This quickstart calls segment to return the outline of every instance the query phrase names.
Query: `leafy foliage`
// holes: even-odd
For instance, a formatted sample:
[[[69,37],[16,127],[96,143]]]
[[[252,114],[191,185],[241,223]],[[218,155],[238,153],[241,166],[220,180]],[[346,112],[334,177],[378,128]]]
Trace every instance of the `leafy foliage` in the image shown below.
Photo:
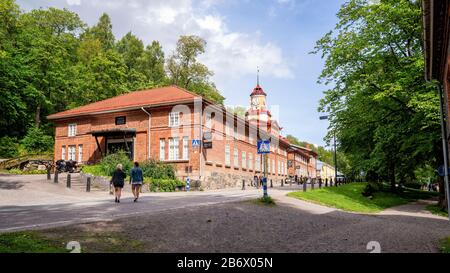
[[[99,163],[101,171],[102,171],[103,175],[108,176],[112,176],[113,172],[115,171],[118,164],[122,164],[123,168],[123,171],[129,175],[133,165],[132,161],[129,159],[128,155],[124,152],[117,152],[119,153],[110,154],[104,157]]]
[[[437,167],[441,162],[440,154],[439,99],[433,87],[424,80],[424,68],[420,1],[388,0],[377,3],[366,0],[350,0],[342,6],[338,14],[339,21],[334,31],[328,33],[318,41],[314,53],[321,54],[326,62],[319,81],[330,86],[320,104],[319,111],[330,113],[331,131],[327,138],[330,139],[335,131],[338,141],[339,151],[345,154],[351,167],[350,172],[356,175],[363,171],[370,180],[389,180],[393,191],[397,182],[404,183],[415,179],[415,170],[426,165]]]
[[[27,132],[26,136],[23,138],[21,142],[25,149],[30,153],[36,153],[50,151],[53,149],[53,143],[54,145],[53,139],[51,136],[47,135],[39,128],[35,127],[31,127]]]
[[[19,154],[19,149],[18,151],[19,146],[16,138],[6,136],[1,138],[0,139],[0,158],[8,158],[17,157]]]
[[[162,192],[173,192],[175,191],[177,187],[181,187],[185,186],[185,182],[175,179],[163,179],[147,178],[146,180],[145,178],[145,183],[149,183],[150,191],[155,192],[159,191]]]
[[[143,172],[144,177],[147,177],[157,179],[175,179],[176,175],[175,174],[175,167],[169,164],[165,164],[154,160],[148,160],[144,162],[140,165],[140,166]]]
[[[130,32],[118,40],[114,36],[110,17],[106,13],[102,14],[97,23],[89,27],[72,11],[57,8],[39,9],[23,12],[14,0],[0,1],[0,93],[0,107],[2,111],[0,118],[0,137],[6,136],[22,138],[30,127],[40,128],[48,135],[54,134],[52,124],[45,119],[47,115],[126,93],[131,91],[168,85],[174,83],[217,102],[223,102],[223,98],[208,77],[213,74],[208,68],[196,60],[197,56],[204,52],[206,44],[197,36],[181,36],[174,59],[178,60],[173,62],[165,59],[163,48],[157,40],[147,45]],[[165,71],[165,63],[170,67],[179,72],[179,77]]]

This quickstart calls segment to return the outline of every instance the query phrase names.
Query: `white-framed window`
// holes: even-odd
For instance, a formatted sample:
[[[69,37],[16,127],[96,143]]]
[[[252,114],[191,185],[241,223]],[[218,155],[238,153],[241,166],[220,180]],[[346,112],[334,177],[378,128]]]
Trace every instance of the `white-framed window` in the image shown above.
[[[160,161],[165,161],[166,157],[165,156],[165,139],[160,139]]]
[[[72,137],[76,136],[77,132],[77,124],[75,123],[71,123],[73,124],[69,124],[68,127],[68,136],[71,137]]]
[[[231,164],[231,156],[230,145],[226,145],[225,148],[225,164],[226,166],[230,166]]]
[[[272,158],[271,169],[272,167],[271,171],[274,175],[275,173],[275,167],[276,169],[275,164],[275,160],[273,159]]]
[[[178,112],[170,112],[169,115],[169,127],[175,127],[180,125],[180,113]]]
[[[238,149],[236,148],[234,148],[234,167],[238,168],[239,166],[239,158]]]
[[[271,161],[269,158],[267,161],[267,173],[270,173],[271,171],[271,167],[270,169],[271,163],[270,165]],[[264,170],[264,165],[263,167],[263,172]],[[263,164],[265,164],[264,162]]]
[[[277,167],[278,175],[282,174],[281,173],[281,162],[279,161],[277,161],[278,163]]]
[[[170,138],[169,141],[169,160],[178,160],[179,158],[179,138]]]
[[[212,128],[212,113],[210,113],[208,114],[207,112],[206,116],[205,121],[206,119],[205,126],[210,129]]]
[[[183,159],[188,160],[189,158],[189,141],[188,137],[183,137]]]
[[[62,160],[66,160],[66,146],[62,146],[61,151],[61,158]]]
[[[248,166],[249,170],[252,170],[253,168],[253,155],[254,154],[250,153],[248,155]]]
[[[72,145],[68,146],[68,160],[72,160],[75,161],[76,159],[76,147],[75,145]]]
[[[226,138],[229,138],[231,136],[230,129],[231,125],[227,122],[225,124],[225,132]]]
[[[84,145],[80,144],[78,146],[78,162],[83,162],[83,146]]]
[[[244,151],[242,151],[242,168],[246,169],[247,167],[247,163],[246,165],[247,161],[246,156],[246,152]]]

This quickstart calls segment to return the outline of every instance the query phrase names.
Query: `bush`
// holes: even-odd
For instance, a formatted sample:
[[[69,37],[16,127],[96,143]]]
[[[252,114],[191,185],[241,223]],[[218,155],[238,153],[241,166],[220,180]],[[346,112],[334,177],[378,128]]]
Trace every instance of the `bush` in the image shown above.
[[[18,150],[19,146],[16,138],[8,137],[9,136],[5,136],[1,138],[0,139],[0,158],[13,158],[19,156],[19,152]]]
[[[147,176],[144,180],[145,183],[149,183],[150,187],[150,191],[154,192],[158,191],[165,192],[171,192],[175,191],[176,187],[181,187],[187,185],[183,181],[175,179],[161,179],[147,178]]]
[[[175,171],[174,167],[173,166],[169,164],[165,164],[154,160],[148,160],[144,162],[140,164],[140,166],[143,172],[144,177],[148,177],[156,179],[169,179],[173,180],[176,178]]]
[[[101,172],[104,176],[112,176],[113,172],[115,171],[118,164],[122,164],[123,166],[123,170],[128,176],[130,172],[133,165],[132,161],[129,159],[128,155],[124,152],[117,152],[117,153],[106,155],[100,162],[100,167],[99,168]],[[97,172],[99,170],[93,169]]]
[[[54,142],[52,137],[48,135],[44,135],[46,134],[39,128],[35,127],[31,127],[27,132],[26,136],[23,138],[21,142],[27,152],[32,153],[38,153],[42,152],[51,151],[53,148]]]
[[[93,176],[108,176],[103,171],[102,166],[97,164],[98,165],[93,165],[83,166],[82,169],[83,173],[95,175]]]

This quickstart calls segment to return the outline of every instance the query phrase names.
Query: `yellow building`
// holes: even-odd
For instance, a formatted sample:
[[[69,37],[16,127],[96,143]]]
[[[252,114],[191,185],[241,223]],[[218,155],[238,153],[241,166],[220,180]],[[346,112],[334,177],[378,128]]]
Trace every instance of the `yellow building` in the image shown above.
[[[324,162],[318,161],[317,164],[317,176],[323,179],[328,178],[328,179],[333,178],[334,180],[335,174],[335,170],[334,166],[332,166]]]

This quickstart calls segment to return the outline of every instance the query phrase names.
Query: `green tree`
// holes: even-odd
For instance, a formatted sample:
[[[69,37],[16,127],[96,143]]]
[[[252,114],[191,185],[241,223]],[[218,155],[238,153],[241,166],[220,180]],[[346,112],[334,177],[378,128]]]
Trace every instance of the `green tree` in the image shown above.
[[[206,41],[197,36],[181,36],[178,41],[176,49],[173,55],[170,56],[167,62],[167,69],[169,78],[172,83],[199,94],[217,103],[223,104],[224,99],[216,88],[215,85],[210,82],[209,77],[214,74],[204,65],[197,61],[197,57],[205,52]]]
[[[158,85],[163,84],[166,80],[166,76],[164,68],[165,59],[163,49],[158,41],[154,41],[149,45],[148,45],[142,54],[138,61],[138,70],[146,76],[148,81],[154,84]]]
[[[365,172],[371,180],[389,180],[393,191],[397,182],[402,183],[414,179],[414,170],[427,164],[438,166],[441,161],[439,157],[439,101],[434,89],[424,81],[424,64],[422,52],[421,13],[419,1],[395,0],[387,0],[376,3],[366,0],[350,0],[342,6],[338,14],[339,21],[334,31],[329,32],[317,42],[315,53],[321,53],[326,62],[320,78],[321,82],[330,86],[320,104],[319,111],[330,113],[332,130],[336,132],[340,152],[344,152],[351,163],[353,173]]]
[[[111,20],[108,14],[104,13],[103,13],[101,17],[99,18],[99,22],[88,30],[85,34],[85,35],[89,36],[93,39],[97,39],[101,44],[104,51],[110,50],[113,49],[115,43],[115,39],[114,35],[112,31],[112,25]]]
[[[52,151],[53,147],[53,138],[50,136],[45,134],[40,128],[36,127],[31,127],[27,132],[27,133],[21,142],[27,152],[32,153],[36,153],[43,152]]]
[[[66,94],[68,93],[69,81],[71,78],[71,68],[76,62],[76,48],[78,44],[78,40],[76,36],[84,25],[76,14],[66,10],[62,10],[53,8],[46,10],[34,10],[21,16],[20,21],[22,25],[18,45],[20,49],[20,55],[16,56],[26,68],[25,75],[22,79],[26,81],[26,86],[24,89],[27,104],[34,116],[34,126],[39,127],[42,121],[42,116],[60,110],[65,109],[67,102]]]

